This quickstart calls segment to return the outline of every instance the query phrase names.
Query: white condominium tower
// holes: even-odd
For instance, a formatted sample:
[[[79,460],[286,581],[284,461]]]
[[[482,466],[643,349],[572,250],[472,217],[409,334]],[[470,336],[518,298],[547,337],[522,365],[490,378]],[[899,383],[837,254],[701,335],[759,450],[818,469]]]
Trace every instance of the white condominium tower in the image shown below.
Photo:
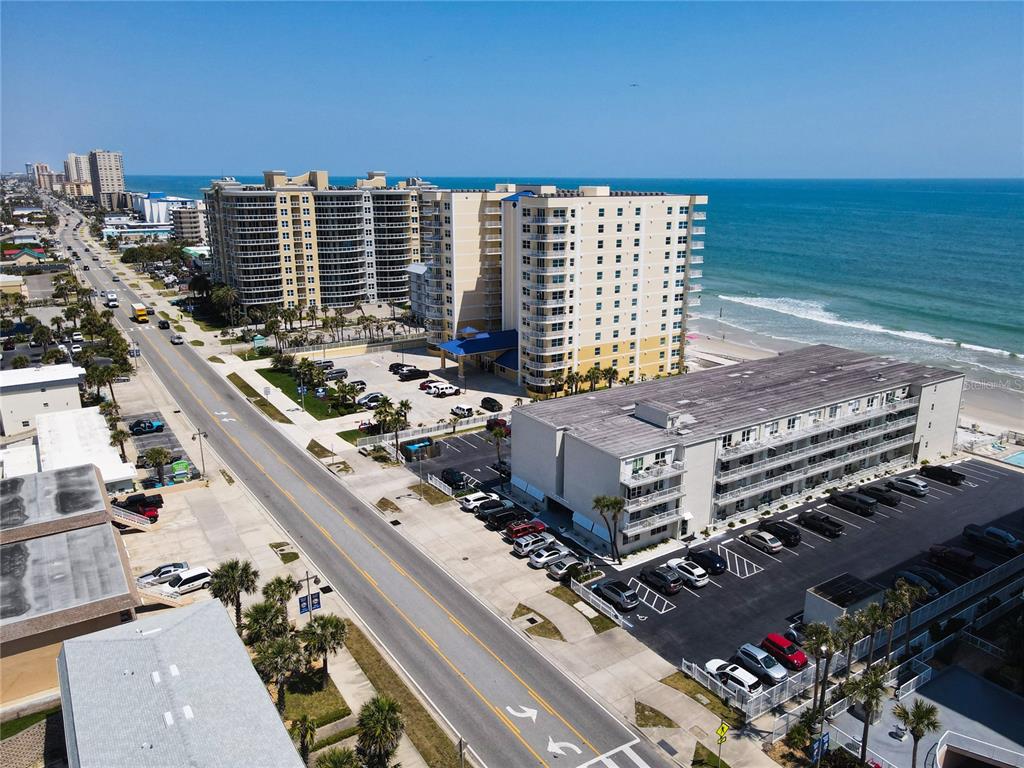
[[[231,178],[216,180],[204,191],[207,213],[207,235],[211,248],[214,277],[236,288],[242,305],[317,306],[349,306],[363,302],[400,302],[408,300],[408,265],[419,259],[418,190],[403,183],[389,188],[382,172],[372,172],[353,187],[330,186],[327,171],[312,171],[290,179],[283,171],[265,171],[263,185],[242,184]]]
[[[89,152],[88,158],[93,196],[98,206],[104,209],[111,210],[118,208],[125,188],[122,153],[97,149]]]

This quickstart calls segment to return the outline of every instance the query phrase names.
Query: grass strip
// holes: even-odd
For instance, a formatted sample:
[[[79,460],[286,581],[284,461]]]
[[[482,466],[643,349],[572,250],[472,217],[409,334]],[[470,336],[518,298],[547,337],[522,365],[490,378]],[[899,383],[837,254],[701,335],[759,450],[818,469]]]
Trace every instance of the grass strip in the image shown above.
[[[393,501],[385,497],[383,497],[376,502],[377,509],[385,512],[398,513],[401,511],[398,505]]]
[[[220,364],[224,364],[224,360],[218,356],[214,355],[207,358],[209,362]]]
[[[564,642],[564,638],[558,629],[551,621],[541,614],[534,610],[522,604],[518,604],[511,618],[516,619],[528,614],[533,614],[541,620],[538,623],[527,626],[525,631],[529,634],[535,636]]]
[[[242,393],[246,397],[267,416],[277,423],[289,424],[293,423],[292,421],[264,398],[237,373],[231,373],[227,377]]]
[[[267,368],[256,370],[256,372],[274,386],[278,388],[295,403],[301,405],[307,413],[319,420],[331,418],[337,415],[331,407],[329,402],[316,397],[313,392],[313,388],[309,388],[304,397],[299,394],[297,381],[290,373]]]
[[[732,728],[737,729],[742,727],[744,723],[744,718],[741,712],[730,707],[714,693],[680,671],[678,671],[660,681],[660,682],[681,692],[698,702],[702,703],[698,696],[702,697],[709,702],[703,706],[718,716]]]
[[[693,759],[691,764],[693,768],[730,768],[729,764],[724,761],[719,761],[717,755],[701,744],[696,743]]]
[[[417,483],[409,487],[409,490],[417,493],[432,505],[438,505],[452,500],[452,498],[428,483]]]
[[[295,674],[289,679],[286,688],[284,719],[295,720],[308,714],[316,723],[320,727],[348,716],[352,712],[332,680],[328,679],[327,684],[323,685],[322,671],[318,668]]]
[[[638,727],[647,728],[659,727],[664,728],[679,728],[678,724],[660,711],[636,700],[635,705],[635,719]]]
[[[353,726],[349,728],[341,730],[329,736],[314,742],[310,751],[315,752],[338,743],[358,734],[359,730],[359,726]]]
[[[337,435],[351,444],[356,445],[358,439],[367,436],[364,432],[358,429],[351,429],[343,431],[337,433]]]
[[[198,339],[194,339],[189,341],[189,344],[196,347],[205,346],[205,342],[202,340]]]
[[[454,744],[430,715],[418,699],[389,665],[360,629],[350,622],[345,622],[349,625],[345,644],[359,666],[379,694],[385,694],[397,700],[401,706],[407,734],[429,768],[458,768],[459,760]]]
[[[0,740],[6,739],[46,719],[49,715],[59,713],[62,707],[58,706],[40,712],[27,715],[16,719],[10,720],[0,724]]]
[[[569,588],[563,585],[558,585],[547,592],[575,608],[576,603],[582,602],[582,598]],[[595,617],[585,616],[596,634],[600,634],[616,627],[617,625],[614,621],[602,613],[598,612]]]
[[[334,455],[334,453],[315,440],[311,440],[307,446],[307,450],[317,458],[320,459],[324,459]]]

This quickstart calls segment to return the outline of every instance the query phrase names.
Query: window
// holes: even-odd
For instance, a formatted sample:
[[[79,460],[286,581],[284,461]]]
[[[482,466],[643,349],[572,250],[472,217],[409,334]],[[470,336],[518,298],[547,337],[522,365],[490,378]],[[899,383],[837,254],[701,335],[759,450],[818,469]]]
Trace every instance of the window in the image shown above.
[[[838,414],[840,409],[840,405],[833,405],[828,408],[828,418],[835,418]]]
[[[641,209],[642,208],[638,207],[636,208],[635,209],[635,216],[640,216],[641,214]]]
[[[618,208],[616,214],[618,216],[622,216],[623,214],[623,208]]]
[[[774,435],[778,434],[779,430],[779,421],[773,421],[768,425],[767,430],[769,435]]]
[[[797,416],[787,418],[787,430],[794,430],[798,428],[800,422],[800,418],[801,417]]]
[[[721,443],[723,448],[727,448],[731,447],[733,442],[733,438],[732,433],[723,437]]]
[[[851,413],[858,413],[860,409],[860,400],[854,400],[849,402],[849,409]]]
[[[748,428],[741,431],[741,443],[747,443],[752,441],[754,437],[755,431],[753,428]]]
[[[873,395],[868,398],[867,403],[867,408],[873,408],[877,405],[878,397]]]
[[[598,211],[598,217],[604,217],[605,215],[605,209],[603,208],[599,208]]]
[[[599,249],[603,249],[604,245],[604,241],[602,240],[598,240],[597,242],[597,246],[595,246]]]

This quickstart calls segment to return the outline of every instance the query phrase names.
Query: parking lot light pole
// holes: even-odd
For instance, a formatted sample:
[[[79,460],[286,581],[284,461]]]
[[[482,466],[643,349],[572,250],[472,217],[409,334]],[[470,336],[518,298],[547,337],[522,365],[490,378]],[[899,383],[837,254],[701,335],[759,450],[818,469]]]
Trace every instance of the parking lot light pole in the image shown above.
[[[200,452],[202,477],[206,480],[205,461],[203,447],[203,438],[208,438],[208,434],[203,431],[198,431],[192,435],[192,440],[197,441],[198,440]]]

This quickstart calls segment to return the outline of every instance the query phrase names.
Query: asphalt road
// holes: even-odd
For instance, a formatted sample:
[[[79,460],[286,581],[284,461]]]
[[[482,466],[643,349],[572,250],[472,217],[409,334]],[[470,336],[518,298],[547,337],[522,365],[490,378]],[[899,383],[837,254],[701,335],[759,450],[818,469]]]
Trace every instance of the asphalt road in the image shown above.
[[[137,326],[129,321],[126,306],[139,299],[122,283],[114,284],[107,269],[78,273],[98,289],[115,290],[124,300],[115,316],[131,338],[139,343],[142,355],[196,428],[206,432],[212,448],[290,534],[421,690],[466,742],[478,763],[495,768],[562,765],[639,768],[669,765],[664,758],[536,651],[524,637],[472,595],[298,447],[284,437],[228,383],[214,373],[195,347],[170,345],[167,334],[152,324]],[[83,244],[67,227],[60,239],[78,250]]]

